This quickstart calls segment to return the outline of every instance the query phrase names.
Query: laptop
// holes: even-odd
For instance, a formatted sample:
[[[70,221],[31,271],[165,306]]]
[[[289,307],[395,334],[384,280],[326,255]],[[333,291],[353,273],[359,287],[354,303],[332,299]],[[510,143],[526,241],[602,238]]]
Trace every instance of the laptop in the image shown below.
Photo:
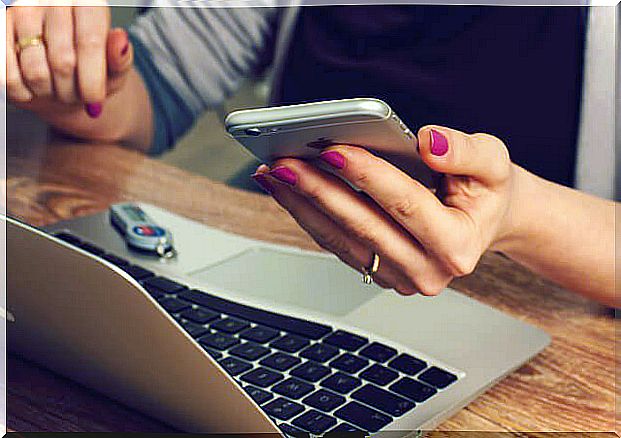
[[[254,240],[213,228],[144,203],[139,206],[158,223],[173,231],[177,257],[161,258],[130,249],[111,223],[108,211],[38,229],[4,216],[7,228],[7,333],[9,350],[40,364],[182,430],[196,432],[306,434],[321,435],[333,431],[400,436],[435,427],[546,347],[551,340],[545,332],[448,288],[438,297],[404,296],[361,281],[360,274],[330,255]]]

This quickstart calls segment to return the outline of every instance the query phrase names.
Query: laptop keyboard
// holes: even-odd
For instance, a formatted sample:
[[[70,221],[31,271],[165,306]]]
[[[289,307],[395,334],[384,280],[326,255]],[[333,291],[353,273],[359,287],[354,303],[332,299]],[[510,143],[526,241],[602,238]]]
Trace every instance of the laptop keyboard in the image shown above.
[[[129,262],[67,232],[58,232],[55,236],[100,257],[121,268],[140,283],[153,298],[235,379],[286,435],[321,434],[328,432],[377,432],[456,382],[458,378],[455,374],[394,348],[353,333],[317,323],[241,304],[190,288]]]

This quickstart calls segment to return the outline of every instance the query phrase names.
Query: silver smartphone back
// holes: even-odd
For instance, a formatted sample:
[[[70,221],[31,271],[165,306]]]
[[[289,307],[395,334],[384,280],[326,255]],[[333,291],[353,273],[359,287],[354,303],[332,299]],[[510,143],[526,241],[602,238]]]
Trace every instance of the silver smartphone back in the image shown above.
[[[387,160],[431,188],[433,184],[432,171],[421,161],[417,151],[417,141],[416,137],[385,102],[371,98],[354,98],[284,106],[232,111],[225,119],[225,130],[262,162],[270,163],[279,158],[292,157],[313,160],[326,147],[340,144],[360,146]]]

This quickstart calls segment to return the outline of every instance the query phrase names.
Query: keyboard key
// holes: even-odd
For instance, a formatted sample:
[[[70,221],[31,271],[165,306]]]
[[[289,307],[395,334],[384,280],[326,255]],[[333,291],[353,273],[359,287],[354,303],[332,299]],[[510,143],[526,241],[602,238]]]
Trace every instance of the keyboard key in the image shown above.
[[[135,279],[139,281],[144,280],[148,278],[153,277],[155,274],[151,271],[136,265],[129,265],[127,266],[122,266],[122,269]]]
[[[346,399],[343,397],[330,391],[321,389],[306,397],[303,401],[303,403],[318,409],[322,411],[329,412],[333,410],[339,406],[345,403]]]
[[[177,313],[189,307],[189,305],[186,301],[179,300],[173,297],[166,297],[158,300],[159,304],[166,310],[170,313]]]
[[[208,294],[201,291],[193,290],[188,290],[181,293],[183,298],[195,303],[229,315],[280,330],[303,336],[312,339],[317,340],[330,333],[332,329],[329,326],[263,310],[244,305]]]
[[[275,383],[284,378],[282,374],[270,370],[265,368],[260,367],[253,370],[241,376],[241,380],[259,387],[264,388],[268,387]]]
[[[303,350],[300,354],[301,357],[312,360],[318,362],[325,362],[336,356],[339,352],[338,348],[328,345],[321,343],[316,343]]]
[[[420,403],[426,400],[435,394],[438,391],[432,387],[412,379],[406,377],[396,382],[389,387],[390,390],[407,398],[416,402]]]
[[[315,410],[310,410],[293,420],[292,424],[308,431],[313,434],[321,434],[334,426],[337,422],[335,418]]]
[[[372,366],[368,368],[360,374],[360,377],[364,379],[377,384],[383,386],[393,381],[398,377],[398,373],[383,366],[377,364],[373,364]]]
[[[286,380],[275,385],[271,390],[274,392],[292,399],[297,399],[302,397],[308,394],[314,390],[314,386],[301,380],[294,378],[290,378]]]
[[[241,342],[237,339],[228,335],[221,333],[211,333],[200,338],[199,341],[200,344],[218,350],[225,350]]]
[[[370,359],[381,363],[385,362],[389,359],[397,354],[397,351],[393,348],[384,345],[376,342],[375,342],[361,350],[359,354]]]
[[[426,362],[423,361],[407,354],[400,354],[389,363],[388,366],[394,369],[402,372],[409,375],[414,375],[426,368],[427,366]]]
[[[224,318],[210,325],[211,328],[230,334],[234,334],[250,326],[248,322],[232,318]]]
[[[272,340],[277,337],[280,333],[278,330],[263,326],[258,325],[242,332],[240,335],[240,338],[259,343],[266,343]]]
[[[290,373],[293,376],[298,377],[310,382],[314,382],[318,381],[330,373],[330,369],[320,364],[309,361],[304,363],[293,369]]]
[[[103,249],[95,245],[88,242],[83,242],[77,245],[79,246],[79,247],[88,252],[94,255],[99,256],[103,256],[105,252]]]
[[[167,278],[163,277],[154,277],[143,281],[143,284],[156,288],[164,292],[171,294],[178,292],[186,288],[187,287]]]
[[[82,242],[81,239],[74,235],[68,232],[62,231],[61,232],[57,232],[52,234],[54,236],[70,244],[75,246],[79,246]]]
[[[289,401],[283,398],[279,398],[262,407],[267,415],[274,417],[281,420],[287,420],[300,413],[304,411],[304,407],[301,405],[292,401]]]
[[[278,426],[282,432],[288,436],[297,438],[298,437],[308,437],[309,435],[308,433],[288,424],[281,424]]]
[[[255,387],[248,384],[245,389],[251,398],[258,404],[262,404],[269,400],[273,399],[273,394],[264,390]]]
[[[290,353],[294,353],[305,347],[309,345],[309,340],[298,336],[291,335],[287,335],[269,344],[271,347]]]
[[[320,385],[326,388],[333,390],[342,394],[346,394],[362,384],[361,380],[352,376],[350,376],[340,372],[338,372],[326,379],[321,382]]]
[[[285,371],[290,368],[300,363],[302,361],[298,358],[281,352],[277,352],[261,360],[260,364],[274,369],[280,371]]]
[[[220,317],[220,314],[207,309],[194,308],[190,308],[182,312],[181,316],[186,319],[194,322],[200,324],[204,324],[208,322],[212,321]]]
[[[351,397],[366,404],[382,411],[396,417],[400,416],[404,414],[415,407],[415,404],[408,400],[376,386],[368,384],[352,393]]]
[[[204,348],[205,351],[211,356],[215,359],[217,360],[223,357],[223,354],[218,351],[208,348]]]
[[[330,432],[362,432],[361,430],[356,427],[346,423],[340,423],[337,427],[331,430]],[[351,434],[347,436],[365,436],[363,435],[351,435]]]
[[[247,342],[243,344],[232,348],[229,352],[230,354],[245,359],[249,361],[253,361],[257,360],[271,352],[270,349],[261,345],[250,342]]]
[[[120,257],[118,257],[112,254],[106,253],[108,254],[103,255],[103,258],[109,262],[117,266],[121,267],[129,265],[128,261]]]
[[[190,321],[184,321],[180,322],[181,326],[188,332],[188,334],[194,338],[197,338],[203,335],[208,332],[208,329],[204,327],[201,325],[194,323]]]
[[[337,330],[325,338],[322,342],[350,351],[355,351],[363,346],[368,343],[368,339],[342,330]]]
[[[346,353],[333,360],[330,364],[331,367],[341,370],[348,373],[354,374],[367,366],[369,362],[368,361],[357,356],[355,356],[349,353]]]
[[[451,373],[437,367],[433,366],[421,374],[418,379],[435,387],[441,389],[445,388],[457,380],[457,376]]]
[[[356,402],[351,402],[336,411],[334,415],[358,427],[364,431],[375,433],[387,425],[392,422],[392,418],[373,409],[364,406]]]
[[[230,356],[220,361],[220,363],[225,369],[229,373],[234,376],[245,372],[252,369],[252,365],[246,362]]]
[[[145,287],[145,289],[153,298],[157,300],[162,299],[166,297],[166,294],[163,292],[155,288]]]

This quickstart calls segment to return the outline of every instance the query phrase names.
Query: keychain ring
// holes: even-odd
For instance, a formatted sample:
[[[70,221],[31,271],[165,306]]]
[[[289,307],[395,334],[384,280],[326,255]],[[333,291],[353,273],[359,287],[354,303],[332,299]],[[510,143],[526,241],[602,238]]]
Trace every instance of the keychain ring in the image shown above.
[[[162,242],[156,247],[156,251],[159,257],[166,259],[170,259],[176,257],[177,253],[177,251],[172,246],[168,248],[165,246],[163,242]]]

